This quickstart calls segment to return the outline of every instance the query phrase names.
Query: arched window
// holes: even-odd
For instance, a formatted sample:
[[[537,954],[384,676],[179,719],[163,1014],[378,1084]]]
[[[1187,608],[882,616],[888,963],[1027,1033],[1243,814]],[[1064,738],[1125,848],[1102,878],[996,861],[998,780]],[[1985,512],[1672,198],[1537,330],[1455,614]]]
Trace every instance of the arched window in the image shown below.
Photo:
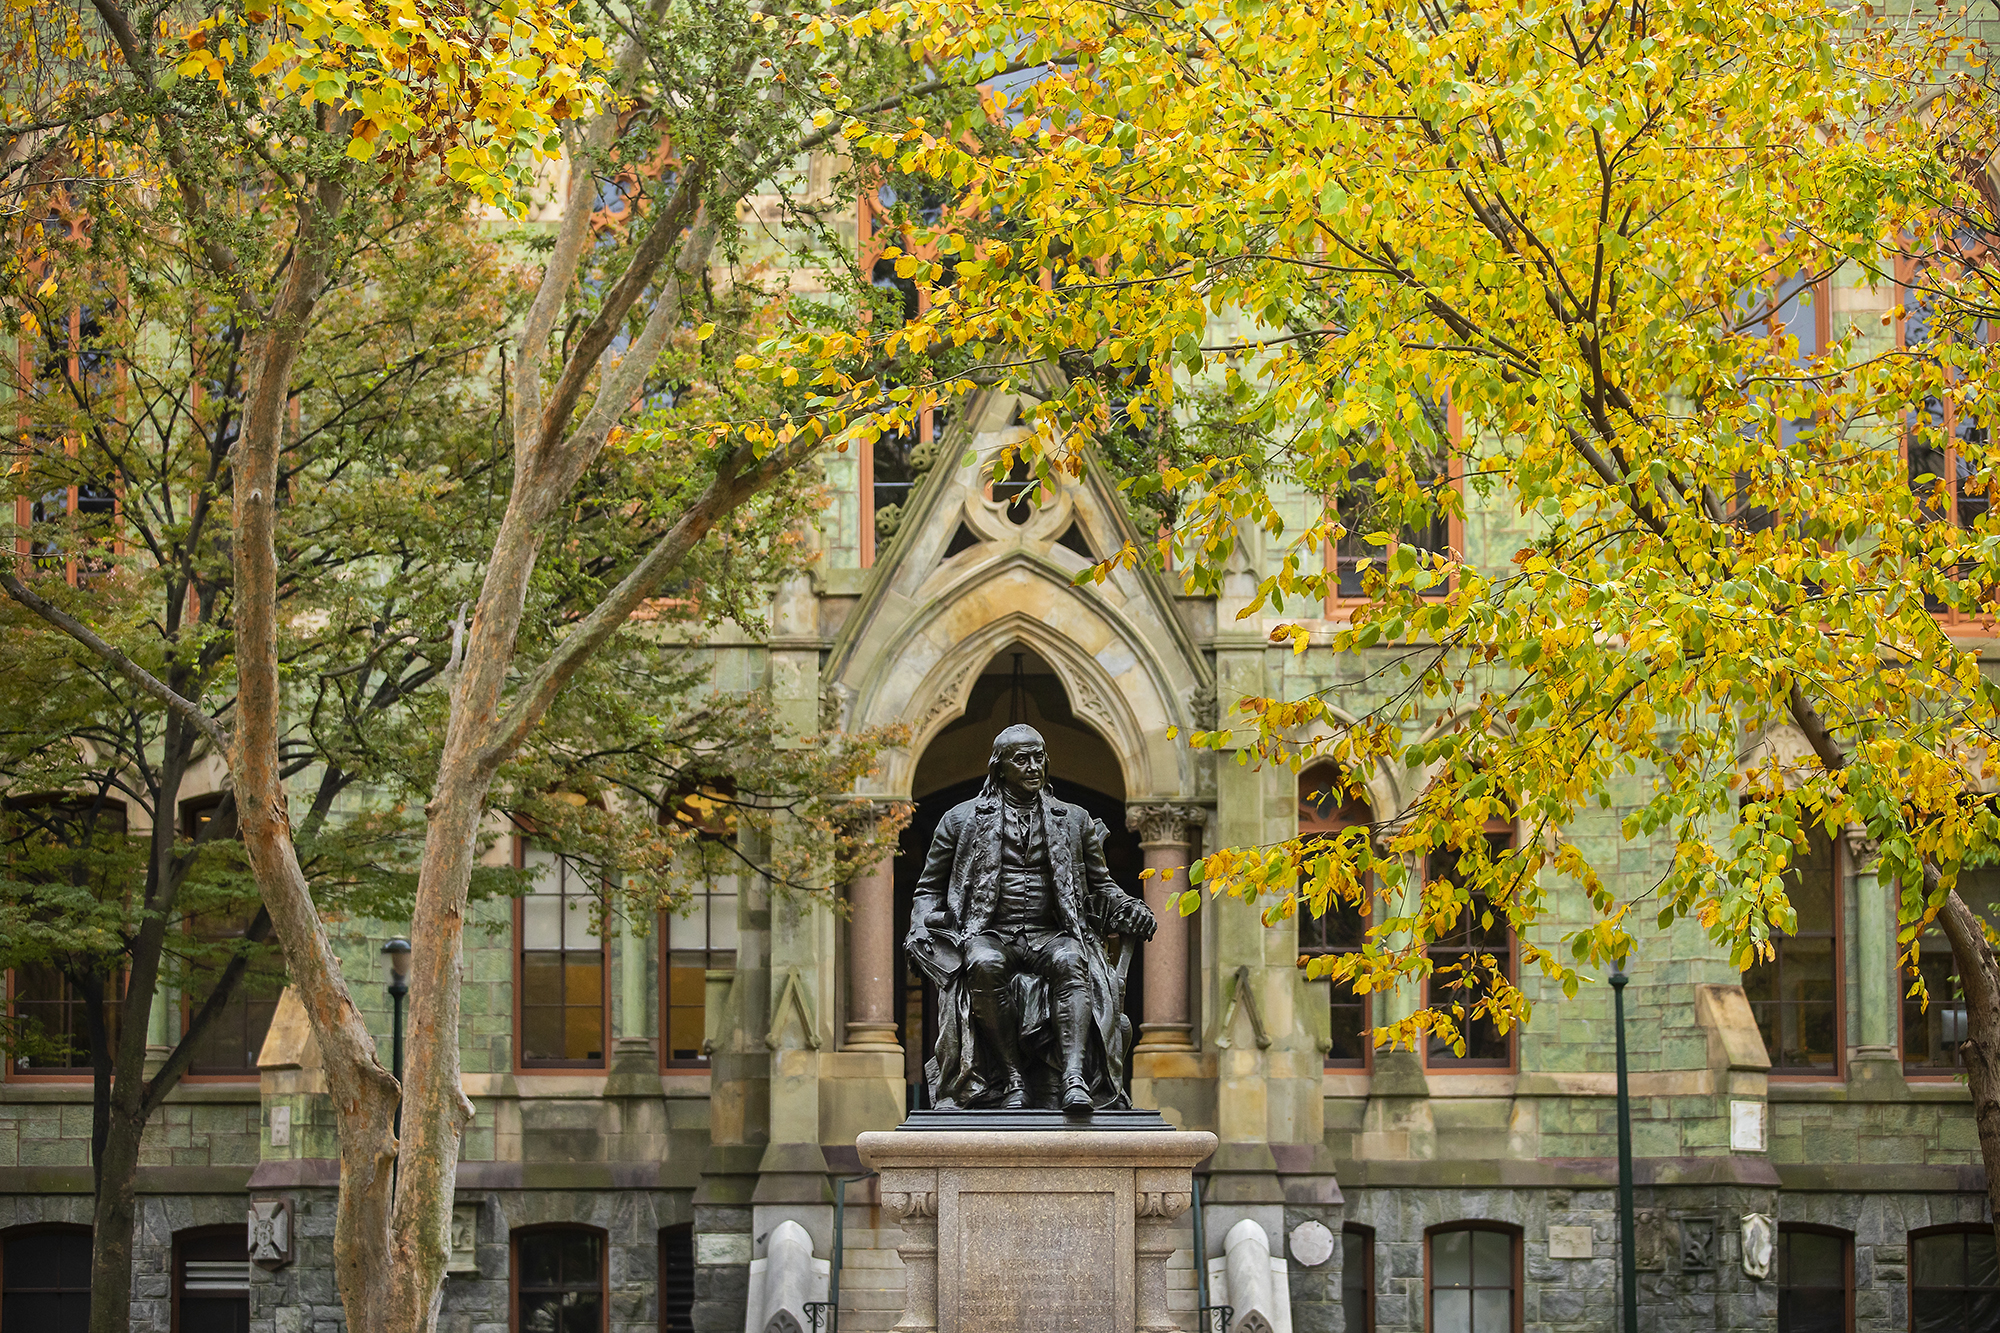
[[[1491,955],[1502,975],[1512,982],[1516,976],[1512,927],[1501,913],[1493,911],[1485,894],[1475,891],[1450,932],[1427,948],[1434,972],[1426,985],[1426,1003],[1446,1007],[1456,1005],[1465,1012],[1459,1024],[1465,1047],[1462,1056],[1443,1038],[1433,1035],[1427,1046],[1426,1065],[1433,1070],[1474,1072],[1512,1068],[1514,1051],[1514,1032],[1502,1033],[1491,1017],[1473,1014],[1489,983],[1478,960]],[[1430,874],[1436,879],[1462,884],[1464,876],[1455,853],[1442,853],[1430,857]],[[1505,823],[1489,824],[1485,835],[1492,855],[1496,857],[1512,846],[1512,830]]]
[[[678,1223],[662,1228],[659,1233],[659,1262],[658,1277],[660,1333],[693,1333],[692,1312],[695,1293],[695,1271],[692,1223]]]
[[[1743,973],[1743,986],[1772,1062],[1771,1073],[1836,1077],[1840,1074],[1841,1004],[1839,865],[1834,841],[1816,827],[1804,852],[1795,856],[1785,876],[1786,891],[1797,916],[1797,929],[1789,935],[1772,934],[1773,960],[1756,962]]]
[[[1297,810],[1299,835],[1306,839],[1331,841],[1347,828],[1372,826],[1373,811],[1363,797],[1348,794],[1346,779],[1336,766],[1321,764],[1308,769],[1299,778]],[[1371,1045],[1366,1037],[1371,1021],[1367,995],[1355,992],[1351,982],[1330,983],[1330,1043],[1325,1062],[1328,1068],[1366,1069]],[[1312,957],[1360,951],[1366,941],[1367,919],[1359,908],[1337,898],[1329,901],[1325,914],[1316,916],[1303,909],[1297,916],[1301,965]]]
[[[1517,1333],[1520,1317],[1520,1236],[1513,1228],[1494,1223],[1468,1222],[1433,1228],[1427,1235],[1426,1267],[1430,1316],[1428,1333]]]
[[[1342,1271],[1342,1299],[1345,1333],[1375,1333],[1375,1291],[1374,1252],[1375,1234],[1372,1228],[1352,1223],[1344,1225],[1341,1239]]]
[[[1778,1333],[1853,1333],[1853,1261],[1852,1234],[1831,1229],[1793,1224],[1780,1224],[1775,1267],[1779,1292]]]
[[[591,1227],[557,1225],[519,1230],[513,1233],[514,1333],[604,1333],[606,1299],[605,1234]]]
[[[1908,1253],[1912,1333],[1961,1333],[1966,1330],[2000,1330],[2000,1257],[1996,1256],[1994,1230],[1989,1224],[1936,1228],[1910,1234]]]
[[[520,865],[533,874],[529,891],[516,900],[518,950],[516,980],[518,1018],[518,1066],[523,1069],[604,1069],[609,1004],[605,945],[597,919],[602,887],[596,873],[570,858],[519,841]]]
[[[173,1316],[175,1333],[249,1333],[249,1282],[248,1235],[244,1222],[231,1225],[199,1228],[175,1234],[173,1248]]]
[[[88,1227],[62,1224],[25,1227],[0,1234],[0,1333],[85,1333],[89,1317],[92,1232]]]

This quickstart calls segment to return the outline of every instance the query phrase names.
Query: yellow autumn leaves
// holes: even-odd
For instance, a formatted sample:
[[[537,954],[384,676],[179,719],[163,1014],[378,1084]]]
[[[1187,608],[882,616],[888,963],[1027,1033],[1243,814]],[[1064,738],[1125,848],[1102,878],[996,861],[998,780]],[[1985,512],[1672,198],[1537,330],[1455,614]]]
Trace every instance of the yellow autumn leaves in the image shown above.
[[[246,63],[267,104],[286,97],[353,116],[348,156],[406,166],[429,160],[482,200],[518,214],[535,163],[560,153],[559,123],[595,110],[605,93],[601,80],[602,43],[574,24],[571,4],[550,0],[507,0],[490,10],[478,10],[454,0],[250,0],[241,14],[213,14],[188,28],[177,75],[207,79],[229,96],[231,72]]]

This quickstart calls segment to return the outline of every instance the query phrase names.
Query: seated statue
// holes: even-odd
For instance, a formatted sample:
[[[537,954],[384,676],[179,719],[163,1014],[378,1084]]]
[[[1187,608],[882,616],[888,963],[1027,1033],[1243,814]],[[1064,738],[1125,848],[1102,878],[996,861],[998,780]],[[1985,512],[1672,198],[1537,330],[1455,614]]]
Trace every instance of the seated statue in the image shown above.
[[[1125,979],[1135,941],[1152,937],[1157,923],[1149,908],[1113,883],[1104,858],[1105,825],[1048,793],[1045,740],[1034,728],[1016,724],[996,737],[982,793],[948,811],[935,831],[914,896],[907,953],[938,987],[939,1017],[936,1048],[925,1069],[932,1105],[937,1109],[1055,1109],[1075,1115],[1130,1106],[1122,1086],[1132,1027],[1123,1011]],[[1121,936],[1120,961],[1111,961],[1104,938]]]

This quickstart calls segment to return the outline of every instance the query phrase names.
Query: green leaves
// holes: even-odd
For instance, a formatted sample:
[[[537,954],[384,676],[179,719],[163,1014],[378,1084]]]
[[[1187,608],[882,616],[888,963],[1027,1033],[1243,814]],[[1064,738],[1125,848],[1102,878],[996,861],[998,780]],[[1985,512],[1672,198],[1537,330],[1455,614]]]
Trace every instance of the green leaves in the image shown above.
[[[1988,834],[1967,797],[1999,693],[1954,630],[2000,618],[2000,537],[1989,512],[1910,485],[1911,475],[1983,478],[1995,467],[1981,397],[1999,366],[1979,324],[1990,262],[1962,222],[1991,212],[1940,136],[1992,142],[1995,111],[1983,86],[1951,72],[1965,34],[1950,25],[1873,26],[1818,0],[1732,9],[1679,0],[1649,11],[1643,33],[1589,7],[1468,4],[1449,11],[1211,0],[1135,26],[1114,6],[1071,6],[1058,24],[1009,0],[918,0],[902,8],[926,61],[981,59],[1001,32],[1074,59],[993,103],[1019,130],[999,147],[969,136],[893,135],[906,170],[952,182],[981,228],[945,219],[918,242],[980,258],[918,322],[938,341],[979,340],[998,360],[1054,358],[1066,374],[1033,453],[1116,432],[1094,399],[1108,367],[1143,366],[1131,400],[1148,421],[1201,422],[1206,453],[1124,458],[1134,493],[1176,497],[1143,554],[1196,595],[1247,587],[1224,614],[1295,650],[1285,689],[1190,743],[1293,769],[1330,751],[1356,770],[1410,775],[1387,847],[1225,849],[1209,855],[1196,882],[1286,911],[1372,902],[1370,988],[1414,983],[1476,890],[1523,942],[1522,965],[1562,995],[1633,948],[1638,921],[1706,931],[1717,954],[1742,963],[1795,920],[1786,870],[1815,830],[1865,824],[1893,866],[1956,865]],[[1846,762],[1830,767],[1791,740],[1809,700]],[[1526,1018],[1531,990],[1494,982],[1481,992],[1496,1023]],[[1456,1034],[1463,1007],[1413,1018],[1387,1037]],[[1922,355],[1904,355],[1894,306],[1922,299]],[[1928,404],[1915,444],[1940,450],[1935,464],[1903,457],[1912,404]],[[1951,115],[1905,116],[1919,89],[1941,89]],[[1351,715],[1332,740],[1315,705],[1336,692]],[[1489,820],[1518,842],[1487,855]],[[829,359],[773,345],[818,372]]]

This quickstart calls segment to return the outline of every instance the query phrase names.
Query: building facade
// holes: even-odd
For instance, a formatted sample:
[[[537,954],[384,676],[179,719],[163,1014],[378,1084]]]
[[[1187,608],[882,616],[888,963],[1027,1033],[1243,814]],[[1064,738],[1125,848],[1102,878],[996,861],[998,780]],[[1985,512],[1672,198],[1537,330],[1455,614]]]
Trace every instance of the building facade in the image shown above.
[[[1223,1143],[1201,1170],[1202,1204],[1173,1263],[1174,1303],[1191,1329],[1207,1263],[1247,1218],[1283,1264],[1291,1327],[1301,1333],[1554,1333],[1615,1328],[1618,1274],[1612,993],[1594,984],[1572,1000],[1524,975],[1535,1020],[1508,1034],[1474,1026],[1465,1052],[1369,1050],[1358,1030],[1413,1011],[1418,992],[1355,996],[1303,978],[1301,956],[1358,944],[1357,920],[1264,922],[1259,905],[1215,899],[1187,918],[1166,907],[1170,872],[1210,849],[1396,819],[1424,775],[1375,773],[1363,801],[1327,802],[1327,780],[1193,751],[1177,740],[1238,696],[1325,693],[1352,716],[1374,704],[1374,662],[1271,645],[1266,621],[1232,618],[1276,553],[1249,531],[1220,598],[1184,596],[1170,576],[1128,570],[1079,588],[1077,572],[1138,536],[1113,479],[1096,470],[1046,496],[987,479],[993,458],[1024,431],[1015,399],[989,393],[908,439],[833,457],[817,567],[777,591],[768,637],[709,643],[721,688],[769,687],[792,723],[908,727],[859,796],[916,805],[902,851],[845,886],[843,911],[780,892],[751,871],[712,878],[688,913],[646,931],[590,925],[586,887],[558,860],[510,838],[493,851],[540,867],[535,893],[484,907],[466,942],[463,1061],[476,1114],[465,1139],[443,1326],[450,1333],[744,1331],[753,1266],[780,1222],[800,1222],[823,1260],[840,1250],[840,1328],[889,1330],[902,1307],[901,1231],[854,1153],[859,1132],[894,1127],[920,1095],[928,997],[900,950],[923,843],[945,809],[975,791],[997,730],[1025,719],[1049,738],[1054,790],[1107,822],[1113,871],[1161,915],[1130,982],[1132,1099]],[[1801,926],[1770,963],[1743,974],[1693,925],[1644,938],[1625,992],[1637,1165],[1642,1328],[1877,1332],[2000,1328],[2000,1281],[1969,1098],[1953,1067],[1948,951],[1934,967],[1929,1010],[1904,1000],[1892,897],[1859,839],[1814,846],[1795,872]],[[184,1082],[156,1121],[143,1165],[133,1327],[143,1333],[327,1333],[342,1320],[329,1259],[337,1165],[324,1085],[302,1011],[288,998],[243,1020],[243,1052]],[[0,1333],[68,1329],[88,1284],[90,1085],[74,1071],[24,1063],[0,1079]],[[1621,839],[1616,807],[1567,832],[1610,875],[1644,883],[1672,849]],[[345,923],[348,973],[380,1032],[391,1025],[378,950],[405,925]],[[1478,559],[1521,545],[1511,509],[1474,501],[1446,539]],[[1817,317],[1876,316],[1894,293],[1831,286]],[[1457,946],[1518,958],[1514,940],[1471,927]],[[148,1018],[164,1047],[180,1018],[170,1004]],[[1328,1256],[1298,1229],[1315,1221],[1335,1237]],[[1574,921],[1554,912],[1546,944]],[[9,980],[17,1011],[33,987]]]

